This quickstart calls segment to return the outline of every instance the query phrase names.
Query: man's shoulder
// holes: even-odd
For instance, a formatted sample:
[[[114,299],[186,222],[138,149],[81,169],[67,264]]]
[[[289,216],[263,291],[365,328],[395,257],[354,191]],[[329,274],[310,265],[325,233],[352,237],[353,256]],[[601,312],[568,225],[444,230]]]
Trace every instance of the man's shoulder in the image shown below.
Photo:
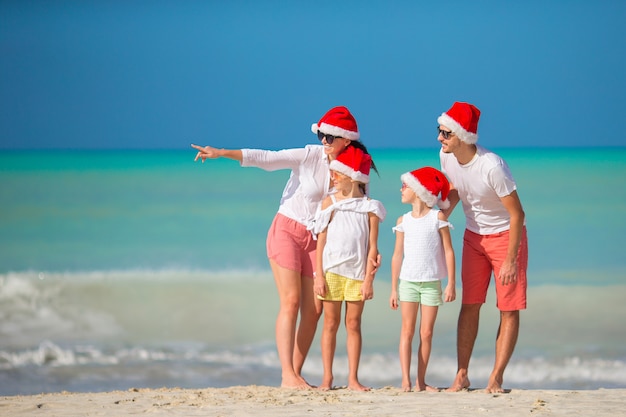
[[[490,168],[499,167],[503,167],[507,165],[504,159],[494,152],[488,149],[481,146],[477,145],[477,153],[481,162],[483,166]]]
[[[476,146],[478,157],[483,157],[492,160],[502,160],[502,158],[497,154],[491,150],[482,146],[477,144]]]

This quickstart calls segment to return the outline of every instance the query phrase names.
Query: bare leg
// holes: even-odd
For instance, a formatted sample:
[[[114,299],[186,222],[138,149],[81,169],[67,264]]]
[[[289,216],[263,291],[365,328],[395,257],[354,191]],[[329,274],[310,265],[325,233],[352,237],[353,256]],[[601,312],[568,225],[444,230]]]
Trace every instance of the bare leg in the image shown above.
[[[502,387],[504,371],[513,353],[517,341],[519,330],[519,311],[502,311],[500,314],[500,324],[497,335],[496,342],[496,351],[494,368],[490,377],[488,385],[486,389],[487,393],[500,393],[504,392]]]
[[[333,379],[333,373],[332,369],[336,346],[336,336],[341,320],[341,312],[342,302],[338,301],[323,301],[324,313],[323,329],[321,339],[321,348],[323,367],[324,372],[322,382],[318,388],[321,390],[328,390],[332,389]]]
[[[317,325],[323,309],[321,300],[317,299],[313,291],[313,279],[309,277],[302,277],[300,312],[300,321],[297,330],[294,350],[293,367],[296,375],[301,377],[301,373],[303,365],[315,336]]]
[[[276,321],[276,339],[277,349],[282,371],[282,378],[281,387],[302,389],[311,387],[302,378],[297,375],[293,367],[295,331],[301,296],[301,278],[299,272],[286,269],[279,266],[272,260],[269,261],[272,269],[280,300],[280,306],[278,315]]]
[[[349,367],[348,385],[348,389],[362,391],[368,391],[371,389],[361,384],[358,379],[358,370],[360,359],[362,346],[361,323],[362,312],[365,304],[365,301],[354,302],[350,301],[346,303],[346,313],[345,322],[347,337],[347,351]]]
[[[400,303],[402,319],[399,347],[399,356],[402,374],[402,390],[408,393],[411,389],[411,382],[410,371],[412,352],[412,341],[414,336],[419,305],[417,302],[403,302]]]
[[[432,341],[435,323],[438,311],[438,306],[426,306],[422,304],[421,309],[420,332],[420,343],[418,351],[418,364],[416,386],[416,391],[430,391],[435,392],[439,389],[426,384],[425,377],[432,347]]]
[[[480,311],[482,304],[463,304],[459,315],[457,331],[457,352],[458,370],[453,384],[446,390],[454,392],[469,388],[470,382],[468,375],[468,368],[474,345],[478,331]]]

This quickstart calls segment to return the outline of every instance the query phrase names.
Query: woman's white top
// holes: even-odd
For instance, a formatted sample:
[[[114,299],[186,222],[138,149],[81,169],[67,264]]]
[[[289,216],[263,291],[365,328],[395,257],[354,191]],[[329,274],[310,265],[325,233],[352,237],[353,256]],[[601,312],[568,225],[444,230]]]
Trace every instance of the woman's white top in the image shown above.
[[[278,212],[310,228],[319,204],[328,192],[330,181],[329,161],[321,145],[308,145],[303,148],[290,149],[275,151],[252,149],[242,149],[242,157],[241,167],[257,167],[269,171],[288,169],[292,171],[289,179],[283,191]]]

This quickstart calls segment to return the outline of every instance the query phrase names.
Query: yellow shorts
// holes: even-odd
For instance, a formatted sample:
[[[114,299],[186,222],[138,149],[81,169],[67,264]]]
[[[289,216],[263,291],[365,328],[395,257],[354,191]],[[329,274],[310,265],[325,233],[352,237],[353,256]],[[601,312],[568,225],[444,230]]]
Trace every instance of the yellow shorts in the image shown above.
[[[362,281],[348,278],[342,276],[328,271],[325,275],[325,279],[327,288],[327,292],[325,297],[318,296],[319,299],[326,301],[362,301],[362,296],[361,291]]]

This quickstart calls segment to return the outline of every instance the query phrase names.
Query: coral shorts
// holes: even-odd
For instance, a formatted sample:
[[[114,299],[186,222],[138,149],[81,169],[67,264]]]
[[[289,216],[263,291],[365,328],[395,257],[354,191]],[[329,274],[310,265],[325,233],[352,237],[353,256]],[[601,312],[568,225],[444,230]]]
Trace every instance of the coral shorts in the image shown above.
[[[499,276],[500,268],[506,256],[508,246],[509,232],[507,231],[490,235],[481,235],[465,230],[462,257],[462,285],[463,291],[462,304],[481,304],[485,302],[490,281],[493,272],[495,278]],[[526,309],[527,278],[526,274],[528,262],[528,245],[526,228],[524,227],[517,257],[518,270],[516,282],[503,286],[499,279],[495,279],[497,306],[500,311],[513,311]]]
[[[302,224],[281,214],[277,214],[274,219],[268,232],[266,244],[267,254],[268,258],[274,261],[281,267],[294,271],[300,272],[302,276],[313,278],[314,267],[316,260],[316,242],[313,238],[312,233]]]

